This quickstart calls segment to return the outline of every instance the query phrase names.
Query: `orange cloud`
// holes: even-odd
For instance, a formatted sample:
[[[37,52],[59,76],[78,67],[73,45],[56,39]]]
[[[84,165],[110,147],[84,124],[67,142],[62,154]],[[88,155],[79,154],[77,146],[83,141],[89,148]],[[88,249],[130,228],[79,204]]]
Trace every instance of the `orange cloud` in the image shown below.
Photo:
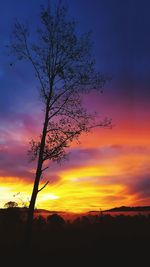
[[[51,210],[71,211],[78,212],[87,211],[100,208],[104,209],[122,205],[150,205],[149,191],[150,171],[149,163],[150,159],[150,128],[146,120],[140,123],[139,119],[135,116],[135,118],[131,118],[129,111],[124,111],[125,115],[115,114],[113,123],[116,124],[111,130],[107,129],[96,129],[93,133],[81,136],[81,145],[74,143],[69,150],[71,153],[69,161],[65,162],[60,166],[55,164],[50,164],[50,168],[45,172],[45,180],[51,180],[46,188],[39,193],[36,206],[40,208],[45,208]],[[31,194],[36,164],[29,164],[26,153],[28,148],[27,141],[32,131],[32,122],[35,128],[35,122],[27,117],[23,116],[23,124],[19,124],[19,132],[13,133],[13,126],[7,132],[7,127],[1,131],[2,135],[0,146],[0,202],[1,208],[8,201],[12,200],[17,202],[21,205],[28,202]],[[22,117],[19,117],[19,122],[22,122]],[[123,119],[116,123],[121,116]],[[36,131],[33,131],[33,135],[36,136]]]

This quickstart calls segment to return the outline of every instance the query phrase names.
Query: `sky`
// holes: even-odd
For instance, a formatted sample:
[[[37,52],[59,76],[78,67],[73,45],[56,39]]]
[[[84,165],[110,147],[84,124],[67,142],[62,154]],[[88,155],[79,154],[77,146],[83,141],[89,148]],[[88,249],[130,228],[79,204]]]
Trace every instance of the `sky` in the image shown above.
[[[96,67],[101,73],[108,74],[113,78],[104,86],[104,93],[99,95],[92,93],[87,99],[86,105],[88,109],[95,110],[99,113],[101,118],[106,117],[111,118],[113,125],[112,129],[95,129],[91,134],[82,136],[80,144],[74,144],[69,150],[69,159],[60,165],[50,162],[45,179],[49,179],[50,183],[38,196],[36,207],[54,210],[81,212],[93,210],[107,209],[113,207],[125,205],[135,206],[150,205],[150,122],[150,107],[149,103],[150,95],[150,23],[149,14],[150,4],[148,0],[92,0],[72,0],[64,2],[69,4],[69,16],[76,19],[78,32],[92,31],[92,39],[94,43],[93,51],[96,61]],[[33,29],[38,25],[38,17],[40,10],[40,4],[47,4],[45,0],[38,1],[34,0],[1,0],[0,23],[0,33],[1,37],[0,52],[0,208],[8,201],[15,201],[20,205],[29,202],[35,173],[36,163],[30,161],[27,154],[30,138],[39,136],[42,125],[42,113],[41,104],[37,89],[38,85],[30,65],[22,62],[15,63],[11,68],[10,64],[12,59],[6,47],[9,43],[13,24],[15,19],[27,21]]]

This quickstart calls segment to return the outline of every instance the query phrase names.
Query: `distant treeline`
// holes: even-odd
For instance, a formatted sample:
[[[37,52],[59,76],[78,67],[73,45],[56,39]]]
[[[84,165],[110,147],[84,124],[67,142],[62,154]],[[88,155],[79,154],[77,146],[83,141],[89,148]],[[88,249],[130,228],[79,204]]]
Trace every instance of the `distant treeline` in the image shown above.
[[[110,212],[116,211],[114,212],[119,211],[150,211],[150,206],[140,206],[132,207],[124,206],[120,206],[122,207],[117,207],[103,211],[105,212],[112,211]]]

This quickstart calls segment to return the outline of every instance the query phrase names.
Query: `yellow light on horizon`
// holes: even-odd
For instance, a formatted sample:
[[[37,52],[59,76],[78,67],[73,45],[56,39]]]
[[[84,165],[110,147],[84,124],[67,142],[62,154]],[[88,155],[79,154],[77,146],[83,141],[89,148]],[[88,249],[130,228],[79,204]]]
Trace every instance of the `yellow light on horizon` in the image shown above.
[[[70,168],[57,169],[57,175],[61,178],[55,183],[50,183],[38,194],[36,206],[44,209],[64,211],[82,212],[95,209],[99,210],[99,208],[104,209],[122,205],[133,205],[138,202],[139,196],[136,192],[132,194],[128,188],[128,182],[131,176],[132,179],[142,173],[142,176],[147,170],[147,166],[149,166],[149,154],[143,152],[142,155],[135,145],[135,150],[133,150],[128,145],[122,153],[110,154],[109,160],[103,159],[89,160],[88,164],[84,161],[82,166],[78,166]],[[33,185],[33,181],[26,179],[28,178],[12,177],[0,177],[0,207],[3,207],[6,202],[11,201],[15,201],[19,203],[20,199],[25,202],[29,201],[31,194]],[[55,175],[55,171],[50,171],[49,176]],[[35,170],[31,168],[28,172],[35,173]],[[16,194],[20,191],[20,195]],[[17,195],[14,199],[13,195]]]

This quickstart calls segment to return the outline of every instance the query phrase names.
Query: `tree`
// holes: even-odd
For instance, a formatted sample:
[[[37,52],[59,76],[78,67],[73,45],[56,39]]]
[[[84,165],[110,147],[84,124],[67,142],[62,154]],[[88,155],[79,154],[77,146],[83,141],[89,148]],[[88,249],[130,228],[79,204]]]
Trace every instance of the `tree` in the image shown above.
[[[59,214],[55,213],[53,214],[48,216],[47,219],[47,223],[54,226],[59,227],[63,226],[64,224],[65,226],[65,221]]]
[[[4,204],[5,209],[6,208],[14,208],[18,207],[18,204],[17,203],[13,201],[10,201]]]
[[[41,27],[37,29],[37,40],[33,44],[33,36],[30,39],[29,28],[23,24],[17,21],[14,26],[10,48],[12,53],[19,60],[25,60],[31,63],[40,85],[40,93],[44,107],[44,116],[42,132],[38,141],[32,140],[30,144],[31,146],[30,151],[32,158],[37,160],[37,167],[35,176],[33,189],[29,206],[27,223],[28,227],[28,236],[31,236],[33,216],[37,194],[48,184],[49,180],[39,189],[40,180],[44,172],[49,166],[45,167],[45,163],[49,160],[58,162],[66,156],[66,150],[75,139],[78,140],[79,136],[84,132],[88,132],[95,127],[109,127],[112,121],[105,119],[100,122],[96,122],[96,114],[88,112],[82,104],[82,100],[84,93],[89,93],[91,89],[101,91],[107,79],[94,70],[95,63],[92,56],[92,46],[89,33],[78,36],[76,32],[75,22],[67,19],[67,8],[60,3],[55,7],[50,6],[41,8],[40,18]]]

